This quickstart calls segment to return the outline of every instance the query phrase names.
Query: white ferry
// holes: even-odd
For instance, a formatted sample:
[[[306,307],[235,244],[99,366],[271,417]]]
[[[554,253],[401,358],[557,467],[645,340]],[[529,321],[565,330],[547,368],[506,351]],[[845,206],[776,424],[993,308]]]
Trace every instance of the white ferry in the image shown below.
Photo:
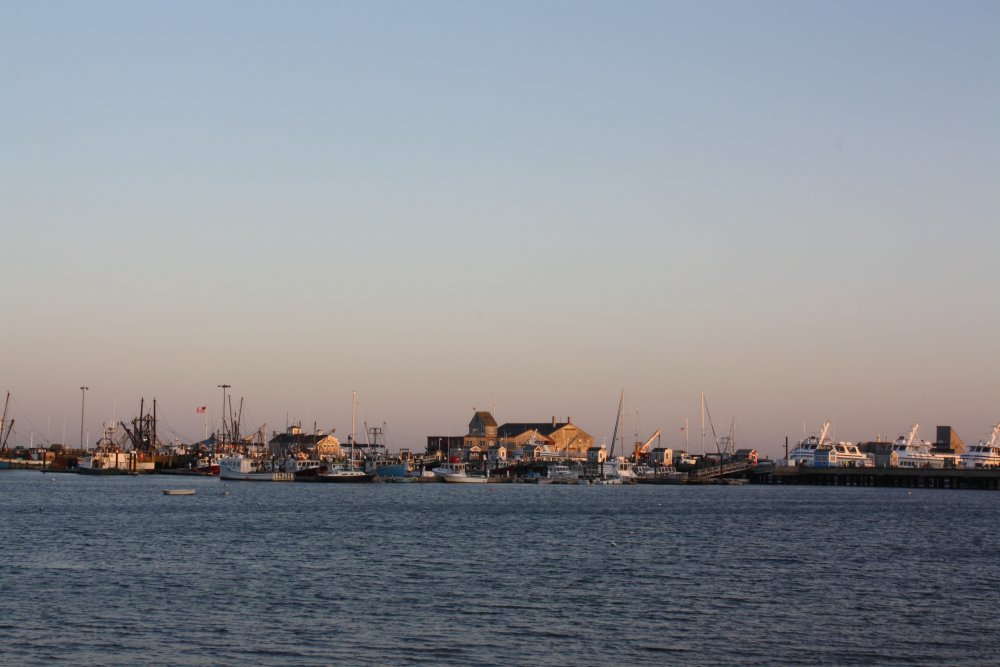
[[[800,465],[814,467],[872,467],[874,464],[871,458],[864,454],[855,443],[847,442],[834,442],[828,436],[830,425],[830,421],[825,421],[820,436],[810,436],[800,441],[790,453],[788,459],[789,465],[795,466]]]
[[[989,441],[981,441],[975,445],[969,446],[965,452],[960,456],[960,466],[964,468],[1000,468],[1000,423],[993,427]]]
[[[816,451],[822,446],[828,446],[830,441],[827,436],[830,426],[830,421],[825,421],[820,436],[811,435],[798,442],[794,448],[789,452],[788,459],[789,465],[794,466],[804,465],[809,466],[813,466]]]
[[[948,456],[931,453],[932,444],[923,440],[917,440],[919,429],[919,421],[914,423],[908,436],[901,436],[892,443],[891,450],[897,454],[897,467],[910,469],[923,468],[944,468]]]

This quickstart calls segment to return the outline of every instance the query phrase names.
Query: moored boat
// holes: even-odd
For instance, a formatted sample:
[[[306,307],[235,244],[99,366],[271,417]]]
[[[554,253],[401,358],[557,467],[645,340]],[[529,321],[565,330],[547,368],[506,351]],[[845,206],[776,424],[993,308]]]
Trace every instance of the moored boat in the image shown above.
[[[220,468],[220,479],[238,481],[295,481],[294,473],[283,470],[280,464],[270,459],[249,457],[241,454],[223,457],[219,462]]]
[[[318,475],[305,479],[301,479],[298,481],[312,481],[328,483],[354,483],[369,482],[373,480],[374,473],[367,473],[352,467],[335,466]]]
[[[433,469],[431,472],[443,481],[453,483],[486,483],[487,479],[485,476],[473,475],[468,474],[463,463],[457,462],[445,462],[438,467]]]
[[[966,451],[960,455],[960,466],[964,468],[1000,468],[1000,423],[993,428],[989,439],[968,447]]]
[[[686,482],[688,477],[688,473],[679,471],[673,466],[659,466],[639,472],[638,466],[635,471],[636,475],[634,480],[638,483],[649,484],[682,484]]]
[[[83,474],[127,474],[150,473],[154,471],[154,461],[150,458],[141,455],[134,451],[126,451],[119,448],[101,448],[95,450],[86,456],[80,457],[77,461],[76,472]]]
[[[792,466],[804,465],[809,466],[813,466],[816,450],[823,446],[828,446],[830,441],[827,436],[830,426],[830,421],[825,421],[820,436],[811,435],[798,442],[788,455],[788,464]]]
[[[832,442],[818,448],[814,451],[812,466],[817,467],[873,467],[874,461],[862,452],[857,444],[850,442]]]
[[[944,468],[947,460],[955,458],[931,452],[932,444],[926,441],[918,440],[919,422],[915,422],[908,436],[900,436],[891,444],[891,451],[896,454],[896,466],[900,468]]]
[[[319,460],[308,458],[300,455],[287,458],[279,467],[282,471],[291,473],[296,480],[300,480],[318,477],[327,472],[327,466]]]

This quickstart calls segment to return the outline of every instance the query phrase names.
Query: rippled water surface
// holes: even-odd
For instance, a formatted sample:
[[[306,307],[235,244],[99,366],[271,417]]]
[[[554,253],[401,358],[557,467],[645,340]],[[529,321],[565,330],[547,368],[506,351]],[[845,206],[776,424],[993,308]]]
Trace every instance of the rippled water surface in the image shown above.
[[[7,665],[324,665],[328,664],[591,665],[1000,664],[1000,492],[787,487],[612,487],[410,484],[333,485],[245,483],[157,476],[101,478],[21,471],[0,472],[0,586],[0,663]],[[196,496],[164,497],[162,488],[197,488]]]

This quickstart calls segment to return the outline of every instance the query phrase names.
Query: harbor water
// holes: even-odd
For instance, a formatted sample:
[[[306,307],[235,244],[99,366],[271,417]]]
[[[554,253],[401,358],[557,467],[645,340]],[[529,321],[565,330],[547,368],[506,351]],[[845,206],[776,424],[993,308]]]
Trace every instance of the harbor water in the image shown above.
[[[771,486],[632,486],[226,483],[214,478],[110,477],[7,471],[0,475],[0,582],[0,663],[7,665],[620,665],[901,665],[1000,665],[997,574],[1000,570],[998,492]],[[164,496],[164,488],[195,488],[196,495]]]

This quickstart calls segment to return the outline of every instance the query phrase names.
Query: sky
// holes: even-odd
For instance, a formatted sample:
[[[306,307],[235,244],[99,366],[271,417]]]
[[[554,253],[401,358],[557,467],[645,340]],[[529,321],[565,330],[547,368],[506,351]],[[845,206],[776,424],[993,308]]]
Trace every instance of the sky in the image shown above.
[[[10,391],[15,443],[62,442],[94,441],[107,421],[137,416],[140,399],[156,399],[162,437],[190,441],[204,436],[203,404],[214,426],[223,406],[221,384],[244,403],[244,429],[283,430],[289,422],[350,434],[352,390],[358,393],[358,439],[366,425],[383,427],[389,449],[423,449],[428,435],[463,435],[474,410],[495,410],[499,421],[571,420],[599,440],[610,439],[624,389],[626,442],[663,430],[663,445],[701,450],[700,392],[719,436],[736,424],[737,444],[774,456],[830,419],[836,439],[868,440],[905,434],[916,419],[930,441],[938,424],[950,424],[967,443],[983,438],[1000,419],[1000,279],[1000,4],[993,2],[583,2],[118,2],[0,1],[0,218],[4,314],[0,335],[0,390]]]

